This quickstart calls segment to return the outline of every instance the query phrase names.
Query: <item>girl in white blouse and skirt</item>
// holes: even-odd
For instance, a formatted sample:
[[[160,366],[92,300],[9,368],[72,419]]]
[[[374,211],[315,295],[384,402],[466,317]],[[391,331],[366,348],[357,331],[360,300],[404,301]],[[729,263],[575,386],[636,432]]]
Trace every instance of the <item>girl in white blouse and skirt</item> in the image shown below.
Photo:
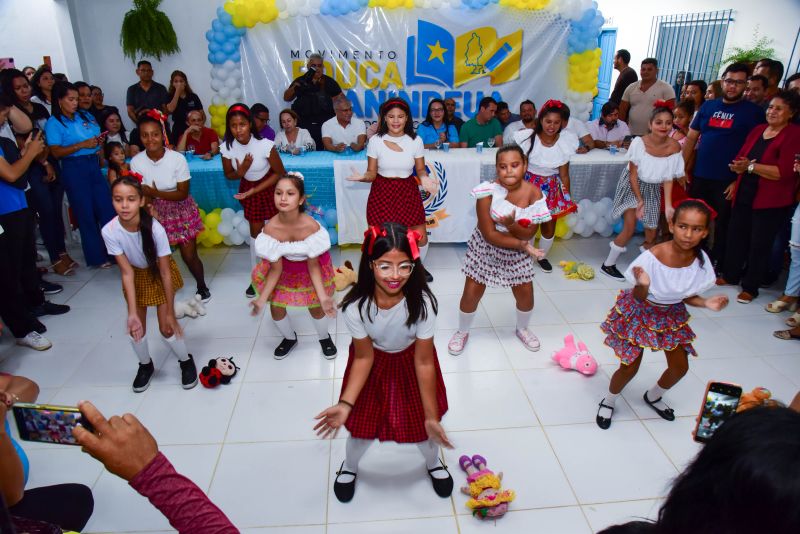
[[[261,260],[253,271],[253,285],[259,291],[259,297],[251,303],[255,316],[269,300],[272,317],[283,338],[273,354],[276,359],[284,359],[298,342],[296,333],[286,308],[308,308],[325,358],[332,359],[336,357],[337,349],[328,331],[329,317],[335,317],[335,309],[332,297],[335,290],[333,282],[334,270],[329,252],[331,246],[329,232],[311,217],[304,213],[306,200],[303,175],[293,171],[279,179],[275,186],[274,201],[279,214],[269,220],[255,241],[256,253]]]

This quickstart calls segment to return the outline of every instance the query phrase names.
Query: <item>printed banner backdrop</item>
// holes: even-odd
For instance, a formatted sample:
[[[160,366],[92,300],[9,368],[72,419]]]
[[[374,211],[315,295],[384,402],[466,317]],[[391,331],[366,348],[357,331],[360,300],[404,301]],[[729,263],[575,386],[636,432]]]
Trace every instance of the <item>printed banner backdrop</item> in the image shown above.
[[[430,242],[467,242],[477,223],[474,200],[469,193],[480,181],[481,167],[480,160],[476,158],[464,158],[452,153],[446,154],[437,154],[436,158],[425,158],[430,177],[438,180],[439,188],[435,195],[429,195],[421,191],[426,216]],[[339,243],[362,243],[367,224],[366,219],[366,206],[371,184],[345,180],[355,172],[362,173],[366,172],[366,161],[352,161],[336,160],[334,164],[334,177],[337,202],[338,228]]]
[[[323,56],[326,73],[337,81],[353,104],[354,115],[369,122],[376,120],[380,103],[390,96],[398,94],[410,103],[415,122],[424,119],[431,98],[455,98],[459,115],[466,120],[473,116],[482,97],[489,96],[508,102],[514,113],[522,100],[531,99],[539,106],[548,98],[563,98],[567,90],[567,39],[570,31],[569,22],[551,13],[503,9],[495,5],[468,14],[459,9],[399,10],[366,9],[357,14],[340,17],[323,16],[293,17],[254,27],[242,38],[241,56],[244,102],[262,102],[270,108],[273,127],[278,129],[278,111],[291,105],[283,100],[283,93],[293,79],[303,74],[308,55],[317,52]]]

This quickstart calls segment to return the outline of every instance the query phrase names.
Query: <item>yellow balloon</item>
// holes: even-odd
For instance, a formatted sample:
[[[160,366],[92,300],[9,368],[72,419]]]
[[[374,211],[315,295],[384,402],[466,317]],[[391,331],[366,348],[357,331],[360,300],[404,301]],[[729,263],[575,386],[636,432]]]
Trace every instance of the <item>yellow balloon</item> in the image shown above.
[[[557,219],[556,223],[555,232],[555,236],[559,238],[563,238],[569,230],[569,228],[564,217]]]
[[[218,225],[221,221],[221,217],[219,213],[214,212],[207,214],[204,223],[207,229],[209,229],[213,233]]]
[[[224,240],[224,238],[218,231],[214,230],[211,234],[210,238],[210,242],[215,245],[219,244],[220,243]]]

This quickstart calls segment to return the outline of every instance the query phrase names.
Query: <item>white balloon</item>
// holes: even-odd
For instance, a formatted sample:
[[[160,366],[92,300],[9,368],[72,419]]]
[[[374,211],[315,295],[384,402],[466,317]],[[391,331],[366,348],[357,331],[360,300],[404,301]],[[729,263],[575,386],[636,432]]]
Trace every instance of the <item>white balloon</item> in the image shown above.
[[[584,231],[579,233],[582,237],[587,238],[591,236],[594,232],[593,226],[592,228],[588,226],[582,230]]]
[[[295,16],[299,13],[300,9],[300,5],[299,7],[298,4],[293,2],[294,3],[288,4],[286,12],[287,12],[289,16]]]
[[[582,199],[578,204],[578,209],[579,207],[578,213],[580,217],[582,215],[581,211],[585,212],[592,208],[591,207],[592,203],[590,199]]]
[[[222,81],[217,79],[212,79],[210,83],[211,88],[215,91],[219,91],[220,89],[224,85]]]
[[[312,8],[319,9],[321,6],[322,0],[308,0],[308,5]],[[278,0],[276,0],[276,5],[277,7]]]
[[[288,18],[289,16],[288,12],[286,11],[281,11],[279,14],[279,19],[284,20]]]
[[[250,235],[250,228],[249,223],[247,220],[243,220],[236,224],[236,228],[237,230],[241,235],[248,236]]]
[[[233,244],[233,243],[230,236],[223,236],[223,243],[228,246],[232,246]]]
[[[612,225],[608,224],[606,220],[602,218],[603,223],[602,227],[599,222],[595,227],[595,231],[599,233],[602,237],[608,237],[612,235],[613,231]]]
[[[217,229],[220,235],[225,236],[229,236],[234,230],[232,224],[228,221],[223,220],[218,224]]]
[[[225,84],[228,88],[232,89],[238,86],[239,84],[239,80],[232,76],[229,76],[226,81],[225,79]]]
[[[221,212],[221,220],[223,221],[230,222],[233,218],[234,217],[236,212],[231,208],[224,208]]]
[[[564,235],[561,239],[567,240],[573,237],[574,233],[572,229],[569,229]]]
[[[313,14],[313,9],[309,6],[305,6],[300,9],[300,15],[307,17]]]
[[[243,78],[242,71],[238,69],[234,69],[230,74],[230,76],[238,80],[240,80]]]
[[[244,219],[245,215],[243,210],[238,210],[236,213],[236,215],[242,217],[240,218]]]
[[[245,239],[238,231],[234,231],[231,235],[230,238],[234,245],[241,245],[244,243]]]
[[[243,218],[237,213],[232,219],[232,223],[234,227],[238,227],[238,225],[242,222]]]
[[[236,63],[232,60],[228,59],[223,63],[223,67],[228,71],[232,71],[236,66]]]
[[[590,209],[585,211],[582,215],[581,219],[584,224],[588,227],[593,227],[597,223],[598,219],[597,214]]]
[[[235,87],[232,89],[230,89],[229,93],[229,97],[233,100],[240,100],[242,96],[242,91],[239,87]]]
[[[212,98],[212,104],[215,105],[220,105],[224,103],[224,101],[220,96],[216,95],[215,94]]]
[[[570,213],[565,218],[567,226],[571,229],[573,228],[579,219],[578,215],[574,213]]]
[[[586,225],[585,224],[582,220],[578,220],[575,224],[571,230],[575,233],[582,234],[582,233],[585,229]]]
[[[280,11],[282,11],[286,9],[287,5],[287,0],[275,0],[275,7]]]
[[[222,85],[217,91],[220,97],[227,98],[229,95],[229,90],[227,86]]]

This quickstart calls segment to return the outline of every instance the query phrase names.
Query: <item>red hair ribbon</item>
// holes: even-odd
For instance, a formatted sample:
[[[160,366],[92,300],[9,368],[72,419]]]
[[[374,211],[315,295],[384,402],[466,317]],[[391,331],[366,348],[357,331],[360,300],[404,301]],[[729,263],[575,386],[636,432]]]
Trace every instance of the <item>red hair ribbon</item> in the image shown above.
[[[549,108],[559,108],[559,109],[563,107],[563,103],[561,101],[552,99],[551,100],[547,100],[542,107],[542,109]]]
[[[362,245],[362,254],[366,250],[367,254],[371,255],[373,251],[374,243],[378,236],[379,230],[377,226],[370,226],[364,233],[364,241]]]
[[[422,236],[415,230],[409,228],[406,235],[408,240],[411,253],[412,259],[416,261],[420,257],[420,253],[418,243]]]
[[[143,177],[144,176],[139,173],[132,171],[128,170],[124,170],[121,172],[121,176],[126,177],[130,177],[134,179],[141,184],[143,181]]]
[[[242,113],[248,117],[250,117],[250,111],[245,107],[241,105],[236,105],[229,108],[228,113],[238,112]]]
[[[709,205],[703,200],[698,198],[686,198],[678,203],[677,208],[689,202],[695,202],[700,204],[710,211],[711,217],[712,220],[717,218],[717,212]]]
[[[166,124],[167,116],[158,110],[156,109],[151,109],[147,111],[146,115],[156,120],[161,124],[165,147],[170,147],[166,129],[165,124]]]
[[[674,102],[667,101],[663,100],[656,100],[653,104],[654,109],[655,108],[664,108],[668,109],[672,111],[673,110],[675,106]]]

